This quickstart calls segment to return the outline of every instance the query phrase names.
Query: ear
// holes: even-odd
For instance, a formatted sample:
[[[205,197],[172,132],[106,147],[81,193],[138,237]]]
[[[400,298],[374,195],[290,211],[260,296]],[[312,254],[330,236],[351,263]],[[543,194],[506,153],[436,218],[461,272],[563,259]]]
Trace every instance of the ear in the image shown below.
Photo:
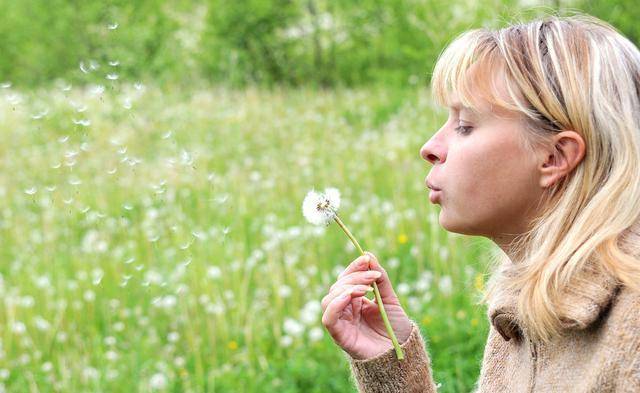
[[[548,188],[566,176],[581,162],[584,157],[586,149],[586,145],[583,138],[576,131],[563,131],[554,135],[547,149],[543,151],[543,157],[539,166],[540,176],[540,186],[543,188]]]

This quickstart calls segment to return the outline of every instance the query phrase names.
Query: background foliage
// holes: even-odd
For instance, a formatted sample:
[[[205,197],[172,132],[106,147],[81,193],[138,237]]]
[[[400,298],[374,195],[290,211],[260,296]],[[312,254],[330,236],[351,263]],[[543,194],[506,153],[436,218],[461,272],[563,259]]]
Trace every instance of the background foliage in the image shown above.
[[[0,215],[0,392],[76,391],[273,392],[355,392],[346,359],[321,326],[320,301],[345,266],[357,255],[338,228],[313,228],[303,220],[299,206],[308,189],[334,186],[343,191],[342,216],[366,249],[375,252],[389,273],[403,305],[422,330],[442,392],[470,392],[478,376],[489,322],[477,300],[484,288],[486,260],[495,247],[486,240],[447,233],[438,224],[438,207],[428,203],[423,180],[430,167],[417,155],[420,147],[447,117],[431,100],[427,85],[437,54],[461,31],[482,26],[498,27],[516,17],[526,18],[561,6],[586,11],[612,23],[635,42],[639,42],[638,9],[631,0],[556,1],[528,11],[522,1],[363,0],[125,1],[0,0]]]
[[[450,1],[436,0],[371,0],[367,1],[295,0],[200,1],[188,0],[169,2],[159,0],[111,1],[106,5],[101,1],[32,0],[23,2],[0,0],[0,78],[18,85],[34,86],[60,78],[72,81],[80,61],[103,65],[111,60],[120,61],[120,74],[130,78],[144,78],[158,83],[173,82],[182,84],[206,81],[233,86],[286,84],[291,85],[311,84],[319,86],[358,85],[381,83],[402,86],[428,82],[429,73],[439,52],[456,34],[473,27],[501,25],[513,17],[553,10],[560,2],[552,2],[523,13],[523,6],[539,6],[543,3],[522,4],[515,0]],[[640,38],[640,11],[633,0],[582,0],[560,3],[567,9],[588,12],[610,22],[637,43]],[[119,27],[114,30],[104,28],[116,22]]]

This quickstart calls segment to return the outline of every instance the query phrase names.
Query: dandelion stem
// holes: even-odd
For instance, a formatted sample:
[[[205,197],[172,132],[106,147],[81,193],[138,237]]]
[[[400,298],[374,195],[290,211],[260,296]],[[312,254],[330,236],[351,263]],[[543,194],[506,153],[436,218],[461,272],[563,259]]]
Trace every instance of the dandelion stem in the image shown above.
[[[402,350],[391,325],[386,314],[378,287],[374,280],[373,285],[374,291],[378,306],[387,331],[390,336],[398,358],[400,360],[404,360],[404,355]],[[358,250],[361,255],[365,255],[363,250],[355,238],[346,226],[342,221],[336,213],[333,218],[336,222],[343,230]]]

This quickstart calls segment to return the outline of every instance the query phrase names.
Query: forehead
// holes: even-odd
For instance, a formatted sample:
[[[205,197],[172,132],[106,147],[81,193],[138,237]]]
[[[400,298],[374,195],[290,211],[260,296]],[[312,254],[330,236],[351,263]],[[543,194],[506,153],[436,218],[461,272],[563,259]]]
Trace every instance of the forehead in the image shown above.
[[[507,107],[513,107],[513,100],[506,82],[506,75],[504,71],[504,67],[500,64],[494,65],[490,62],[481,64],[477,63],[472,64],[467,70],[463,83],[457,84],[454,89],[448,91],[446,102],[446,106],[452,110],[478,116],[497,116],[501,117],[505,116],[510,117],[514,115]]]

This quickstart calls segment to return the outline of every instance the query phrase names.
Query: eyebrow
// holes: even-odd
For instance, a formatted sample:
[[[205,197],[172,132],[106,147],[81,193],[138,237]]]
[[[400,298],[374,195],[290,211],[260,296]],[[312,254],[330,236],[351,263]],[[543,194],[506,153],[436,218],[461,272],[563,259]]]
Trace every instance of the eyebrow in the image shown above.
[[[482,116],[482,113],[472,108],[465,106],[464,106],[459,102],[455,102],[451,104],[448,107],[459,112],[463,110],[470,113],[471,116],[478,117]]]
[[[463,106],[462,103],[458,102],[455,102],[451,104],[450,103],[449,108],[459,110],[465,109],[463,110],[473,111],[473,109],[469,107]]]

